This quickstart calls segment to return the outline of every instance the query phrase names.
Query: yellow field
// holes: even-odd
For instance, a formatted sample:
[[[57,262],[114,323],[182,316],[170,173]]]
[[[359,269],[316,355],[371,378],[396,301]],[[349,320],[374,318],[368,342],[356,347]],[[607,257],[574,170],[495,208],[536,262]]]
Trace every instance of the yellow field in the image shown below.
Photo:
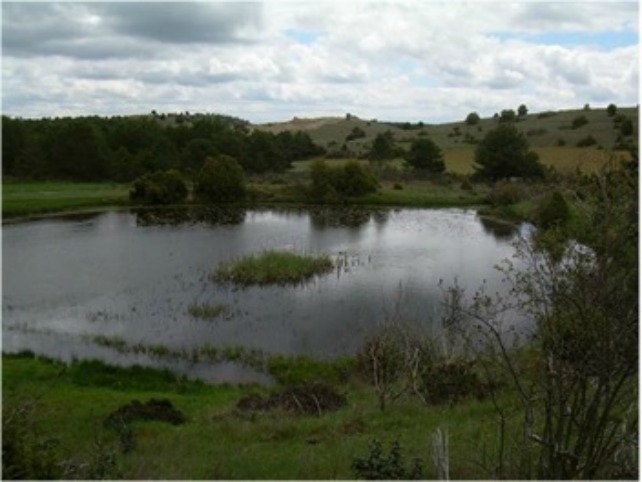
[[[553,167],[561,172],[573,172],[578,168],[584,172],[594,172],[610,160],[614,160],[631,157],[626,152],[601,150],[591,147],[584,148],[572,147],[540,147],[532,149],[539,155],[540,160],[544,165]],[[455,173],[468,174],[473,173],[474,153],[474,147],[465,147],[445,150],[444,153],[447,171]]]

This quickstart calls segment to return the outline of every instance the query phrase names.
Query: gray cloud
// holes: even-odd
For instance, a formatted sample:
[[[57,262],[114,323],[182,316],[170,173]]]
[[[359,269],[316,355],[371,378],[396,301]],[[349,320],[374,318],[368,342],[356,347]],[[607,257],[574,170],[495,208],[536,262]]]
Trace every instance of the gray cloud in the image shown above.
[[[173,3],[144,3],[121,3],[101,4],[91,7],[103,20],[106,27],[119,34],[133,37],[150,39],[164,43],[224,43],[244,41],[250,39],[242,31],[247,28],[259,27],[262,19],[262,5],[255,3],[195,3],[189,2]]]
[[[250,42],[261,26],[262,18],[261,4],[249,3],[84,3],[22,3],[2,2],[3,21],[2,38],[5,55],[18,57],[51,56],[55,55],[83,59],[97,59],[142,57],[163,55],[162,47],[157,44],[171,45],[182,44],[224,44]]]
[[[625,1],[621,2],[564,2],[530,2],[522,4],[514,19],[515,26],[526,30],[543,31],[570,31],[601,30],[618,30],[637,26],[638,7],[636,2]]]

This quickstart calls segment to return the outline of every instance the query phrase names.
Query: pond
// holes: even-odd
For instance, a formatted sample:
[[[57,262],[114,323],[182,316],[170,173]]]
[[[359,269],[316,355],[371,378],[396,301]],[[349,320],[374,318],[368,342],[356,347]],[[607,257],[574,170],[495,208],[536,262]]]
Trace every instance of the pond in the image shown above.
[[[428,210],[404,209],[337,209],[320,207],[307,209],[223,209],[192,210],[180,209],[124,211],[43,220],[3,227],[3,351],[26,350],[64,360],[94,358],[114,363],[166,366],[191,376],[224,381],[253,381],[262,376],[229,362],[214,367],[189,356],[171,361],[126,346],[153,346],[170,353],[193,353],[204,347],[238,346],[274,353],[331,358],[355,353],[384,317],[397,313],[409,322],[429,329],[440,324],[442,295],[438,281],[450,284],[455,280],[472,292],[485,280],[491,290],[503,290],[494,265],[513,254],[512,233],[482,223],[474,210],[450,209]],[[299,285],[243,288],[213,281],[209,276],[221,262],[269,249],[329,255],[337,262],[333,272]],[[226,314],[211,321],[192,317],[188,307],[205,303],[226,305]]]

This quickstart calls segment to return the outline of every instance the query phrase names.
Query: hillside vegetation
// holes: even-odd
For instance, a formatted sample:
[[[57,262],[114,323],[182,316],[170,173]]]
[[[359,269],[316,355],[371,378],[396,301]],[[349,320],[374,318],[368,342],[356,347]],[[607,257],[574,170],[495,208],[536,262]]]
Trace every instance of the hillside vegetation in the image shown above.
[[[314,142],[329,151],[339,150],[345,145],[346,151],[357,157],[365,155],[378,134],[391,132],[396,143],[407,150],[413,140],[422,137],[431,138],[444,152],[447,171],[463,174],[471,174],[475,147],[480,140],[500,123],[501,116],[480,119],[478,123],[469,126],[464,119],[460,121],[440,124],[406,123],[393,123],[375,120],[365,120],[353,115],[349,115],[343,118],[331,117],[304,119],[295,118],[287,122],[252,125],[253,129],[274,133],[302,130],[306,132]],[[573,170],[577,167],[592,171],[609,159],[613,151],[619,151],[622,146],[621,125],[617,120],[624,118],[631,119],[633,132],[638,133],[638,107],[621,107],[613,117],[603,108],[580,109],[552,112],[533,113],[515,117],[514,124],[526,137],[530,145],[539,155],[542,163],[563,170]],[[365,136],[349,140],[350,134],[356,129],[361,129]],[[588,138],[595,139],[595,144],[583,147],[577,145]],[[586,118],[586,123],[573,129],[574,119]]]

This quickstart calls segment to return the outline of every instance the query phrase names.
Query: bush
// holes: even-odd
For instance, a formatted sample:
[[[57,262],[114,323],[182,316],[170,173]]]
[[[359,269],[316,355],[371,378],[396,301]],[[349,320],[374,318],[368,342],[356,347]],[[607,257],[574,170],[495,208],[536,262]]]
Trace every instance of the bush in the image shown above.
[[[484,179],[496,180],[513,177],[522,177],[531,178],[542,177],[544,173],[543,167],[539,162],[537,154],[529,149],[528,143],[524,135],[518,131],[513,124],[501,124],[496,128],[488,132],[478,145],[475,152],[475,168],[477,176]]]
[[[616,114],[617,110],[617,108],[615,104],[609,104],[606,110],[608,115],[608,116],[612,117]]]
[[[511,122],[515,120],[516,116],[516,114],[514,110],[510,109],[508,110],[502,110],[501,113],[499,121],[502,122]]]
[[[575,118],[573,120],[571,125],[572,129],[577,129],[589,123],[587,117],[582,115]]]
[[[516,183],[505,181],[500,181],[495,184],[488,196],[488,201],[494,206],[504,206],[517,203],[524,199],[526,195],[525,191],[522,185]]]
[[[570,210],[568,204],[560,192],[554,191],[541,202],[536,211],[536,219],[537,225],[544,229],[548,229],[554,227],[558,227],[564,225],[570,218]]]
[[[398,441],[393,442],[388,456],[383,453],[382,445],[378,440],[374,440],[371,445],[370,452],[366,458],[355,458],[352,464],[352,468],[355,474],[356,478],[368,480],[419,480],[423,478],[423,469],[420,459],[414,459],[412,466],[405,467],[400,445]]]
[[[442,150],[433,141],[427,138],[422,138],[414,140],[405,159],[408,164],[415,169],[420,170],[426,170],[435,173],[442,173],[445,169],[445,167]]]
[[[345,140],[348,141],[366,137],[366,134],[364,130],[357,126],[356,125],[348,135]]]
[[[465,123],[468,125],[475,125],[479,123],[480,121],[480,117],[478,113],[476,112],[470,112],[466,118]]]
[[[148,173],[137,179],[133,182],[129,197],[133,201],[146,204],[175,204],[183,202],[187,196],[188,190],[186,185],[180,173],[175,170],[169,170],[152,173]]]
[[[311,182],[308,188],[308,195],[311,200],[317,202],[335,202],[340,201],[342,197],[355,197],[364,195],[371,192],[376,192],[378,183],[376,178],[370,169],[356,161],[350,161],[340,167],[330,167],[323,161],[316,161],[312,166],[310,172],[310,178]]]
[[[220,155],[214,158],[207,158],[203,167],[197,177],[195,189],[195,194],[201,201],[214,203],[219,202],[233,202],[243,200],[246,194],[245,177],[242,169],[237,160],[232,157],[225,155]]]
[[[518,107],[518,115],[521,117],[526,116],[528,112],[526,105],[522,104]]]
[[[626,118],[621,122],[620,129],[620,133],[624,136],[628,136],[633,134],[633,124],[631,119],[627,118]]]
[[[422,382],[420,390],[427,403],[438,404],[447,402],[450,403],[455,403],[461,399],[474,395],[481,399],[485,396],[486,392],[496,388],[494,384],[492,386],[483,383],[474,371],[472,362],[458,361],[447,363],[442,363],[433,365],[422,374]]]
[[[592,135],[588,135],[588,136],[582,139],[577,143],[577,147],[588,147],[597,144],[597,141],[594,139]]]

